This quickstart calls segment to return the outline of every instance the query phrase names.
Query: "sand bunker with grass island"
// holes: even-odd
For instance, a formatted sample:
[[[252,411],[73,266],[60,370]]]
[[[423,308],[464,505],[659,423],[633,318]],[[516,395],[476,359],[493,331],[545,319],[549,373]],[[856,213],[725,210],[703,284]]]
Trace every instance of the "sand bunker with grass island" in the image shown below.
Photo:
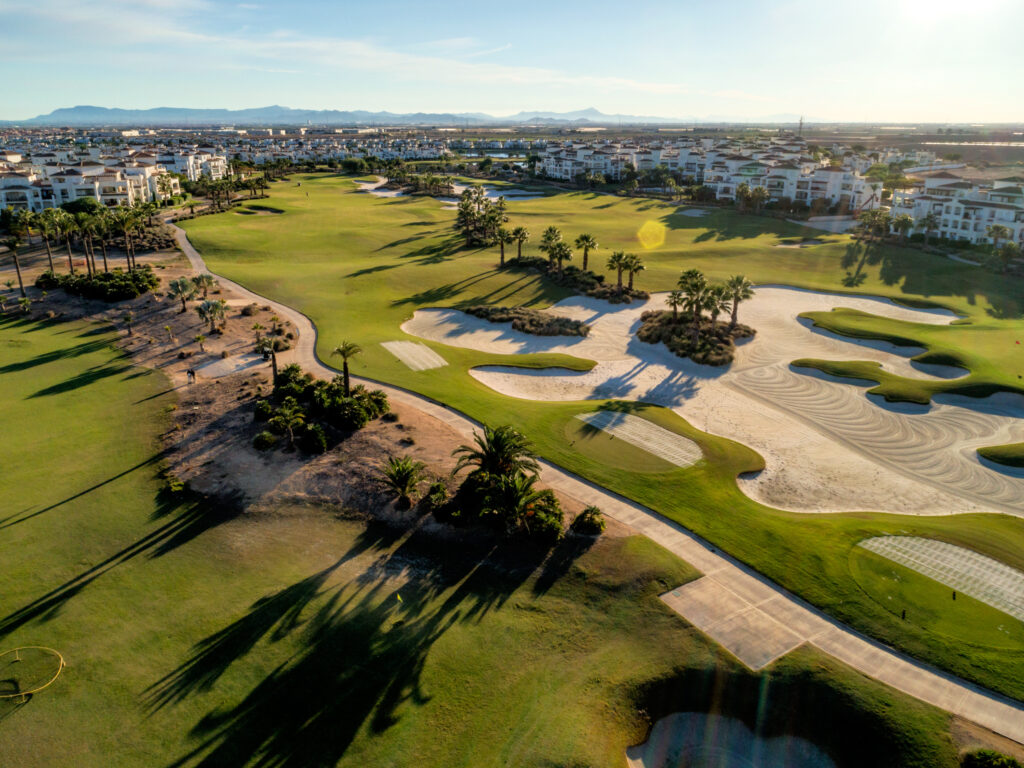
[[[758,336],[739,345],[732,366],[712,369],[675,356],[663,346],[642,343],[634,337],[643,311],[664,308],[665,294],[656,294],[647,302],[616,306],[590,297],[571,297],[544,311],[585,322],[592,327],[587,338],[535,337],[449,309],[419,310],[401,328],[410,335],[454,346],[505,354],[559,352],[597,362],[590,372],[485,366],[470,371],[477,380],[507,396],[532,400],[565,401],[609,398],[649,402],[672,408],[697,428],[744,443],[765,457],[766,470],[737,480],[751,498],[777,508],[801,512],[874,511],[913,514],[996,512],[1024,516],[1024,472],[979,461],[976,447],[1024,441],[1024,397],[1005,393],[982,399],[942,394],[929,406],[893,405],[865,394],[868,382],[836,379],[816,371],[791,368],[791,361],[801,358],[877,361],[885,371],[913,378],[946,378],[966,374],[961,369],[914,364],[909,358],[922,351],[877,341],[851,339],[820,331],[798,317],[799,313],[844,307],[911,322],[946,325],[957,317],[947,310],[907,308],[885,299],[831,294],[764,285],[740,310],[739,321],[756,328]]]

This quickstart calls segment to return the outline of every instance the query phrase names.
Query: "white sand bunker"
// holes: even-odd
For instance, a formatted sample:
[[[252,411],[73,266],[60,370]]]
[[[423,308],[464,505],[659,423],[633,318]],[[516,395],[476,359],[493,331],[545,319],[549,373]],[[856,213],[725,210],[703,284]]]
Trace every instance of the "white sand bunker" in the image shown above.
[[[253,368],[265,363],[263,356],[255,354],[245,354],[221,359],[195,367],[196,374],[205,378],[218,378]]]
[[[693,441],[634,415],[611,411],[601,411],[577,415],[578,419],[597,429],[607,432],[613,436],[678,466],[683,467],[692,465],[702,457],[700,447]]]
[[[1024,622],[1024,573],[987,556],[942,541],[910,536],[882,536],[861,541],[858,545],[898,563],[1010,615]]]
[[[740,720],[719,715],[694,712],[673,714],[656,721],[646,743],[627,749],[627,765],[632,768],[751,768],[834,768],[834,763],[823,750],[807,740],[789,735],[767,737],[755,734]]]
[[[947,310],[908,308],[880,298],[829,294],[774,286],[760,286],[754,298],[740,306],[739,320],[757,329],[757,337],[740,345],[732,366],[715,369],[678,358],[661,345],[644,344],[634,337],[643,311],[664,308],[664,294],[653,296],[649,302],[618,306],[587,297],[571,297],[544,311],[586,322],[592,328],[587,338],[532,336],[449,309],[418,310],[401,328],[408,334],[445,344],[503,354],[558,352],[597,362],[589,372],[478,366],[470,375],[501,394],[529,400],[561,401],[608,398],[648,402],[672,408],[699,429],[746,444],[764,456],[766,470],[737,480],[743,492],[764,504],[799,512],[881,511],[909,514],[945,514],[986,511],[1024,516],[1024,476],[985,465],[974,452],[980,446],[1024,441],[1024,397],[1004,393],[983,399],[940,395],[930,407],[893,406],[864,395],[865,381],[853,386],[812,371],[789,367],[798,358],[876,361],[886,371],[913,378],[945,378],[959,371],[918,367],[907,355],[918,352],[875,341],[862,341],[819,331],[797,317],[801,312],[847,307],[904,321],[943,325],[957,317]]]
[[[418,342],[400,341],[382,342],[382,346],[412,370],[418,371],[447,366],[447,361],[427,346]]]

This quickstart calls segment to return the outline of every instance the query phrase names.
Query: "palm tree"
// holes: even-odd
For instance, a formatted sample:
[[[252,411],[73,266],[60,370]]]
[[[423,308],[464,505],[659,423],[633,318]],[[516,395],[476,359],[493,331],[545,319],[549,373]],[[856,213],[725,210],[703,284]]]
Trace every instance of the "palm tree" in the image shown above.
[[[1021,253],[1021,248],[1015,242],[1009,241],[1002,245],[996,253],[1000,261],[1001,268],[1004,273],[1008,271],[1010,266],[1013,261],[1020,257]]]
[[[553,244],[548,256],[557,264],[557,269],[560,275],[563,271],[563,262],[572,259],[572,252],[567,242],[559,241]]]
[[[73,259],[70,242],[70,238],[75,226],[74,218],[66,211],[62,209],[55,209],[51,219],[55,229],[55,234],[64,240],[69,267],[70,274],[74,274],[74,268]]]
[[[750,199],[751,189],[747,182],[742,182],[737,187],[735,191],[735,201],[739,210],[743,212],[749,199]]]
[[[133,322],[134,316],[133,312],[129,311],[123,315],[123,321],[127,327],[127,336],[133,336]]]
[[[202,320],[210,323],[209,333],[212,334],[216,332],[216,321],[225,318],[226,301],[222,300],[206,300],[196,307],[197,313]]]
[[[687,310],[691,315],[691,330],[693,337],[693,346],[697,345],[700,331],[699,327],[702,320],[702,312],[705,307],[708,287],[706,277],[698,270],[692,269],[683,273],[679,279],[678,284],[686,299],[685,304]]]
[[[123,207],[116,210],[112,215],[111,222],[113,227],[117,232],[121,233],[124,239],[124,244],[125,256],[129,271],[133,271],[132,244],[130,234],[134,226],[134,215],[131,210]]]
[[[617,288],[619,293],[622,293],[623,287],[622,278],[623,272],[626,268],[628,257],[623,251],[616,251],[611,254],[606,263],[606,267],[611,270],[616,270],[617,274]]]
[[[935,213],[929,212],[918,220],[917,225],[924,230],[925,246],[928,247],[931,233],[939,228],[940,223],[939,218]]]
[[[504,521],[507,531],[511,532],[521,528],[529,529],[529,519],[535,515],[535,506],[548,494],[535,488],[538,476],[514,473],[498,477],[493,489],[488,495],[488,512],[495,514]]]
[[[204,343],[206,340],[206,335],[198,334],[193,338],[193,342],[198,345],[201,353],[205,353]]]
[[[530,236],[529,230],[522,226],[518,226],[512,231],[512,235],[517,244],[517,258],[522,259],[522,249],[523,243],[529,240]]]
[[[499,268],[504,268],[505,264],[505,245],[513,242],[514,238],[511,232],[507,229],[503,227],[498,227],[496,234],[496,239],[500,248],[500,261]]]
[[[909,214],[899,214],[892,219],[892,226],[898,231],[900,244],[904,243],[907,235],[914,227],[914,220]]]
[[[743,275],[734,275],[727,280],[726,285],[728,296],[732,303],[731,310],[730,330],[735,328],[737,324],[738,307],[740,303],[753,297],[753,284]]]
[[[415,460],[408,455],[400,458],[390,457],[387,462],[382,468],[382,480],[398,496],[398,508],[407,509],[412,505],[412,496],[415,492],[417,484],[426,478],[424,462]]]
[[[461,445],[452,453],[459,458],[452,474],[456,474],[467,466],[475,467],[470,476],[484,476],[496,478],[523,473],[536,473],[540,470],[528,440],[511,426],[505,425],[493,429],[485,425],[483,433],[478,432],[474,433],[474,445]]]
[[[187,312],[187,301],[195,297],[197,293],[197,289],[194,283],[186,277],[180,277],[169,282],[168,286],[167,295],[173,299],[181,300],[181,313]]]
[[[305,423],[305,414],[293,397],[286,397],[274,414],[267,423],[277,430],[287,433],[288,437],[288,448],[294,447],[294,440],[295,430],[302,427]]]
[[[342,368],[344,396],[349,398],[351,393],[350,384],[349,360],[363,351],[355,342],[343,341],[332,350],[331,355],[339,355],[342,359],[343,370]]]
[[[96,271],[90,248],[93,228],[92,217],[89,213],[80,212],[75,215],[76,228],[80,237],[80,243],[86,263],[87,271],[90,276],[94,275]]]
[[[587,272],[588,266],[589,251],[598,249],[598,244],[595,238],[591,234],[585,233],[577,237],[574,244],[577,249],[582,249],[583,253],[582,262],[582,270]]]
[[[759,213],[764,204],[769,200],[770,194],[766,188],[759,186],[750,190],[748,194],[748,199],[753,205],[755,213]]]
[[[2,241],[2,244],[6,246],[12,257],[16,271],[20,294],[23,298],[27,296],[24,286],[20,263],[18,256],[18,249],[21,244],[21,233],[12,231],[11,236]]]
[[[632,292],[634,285],[634,278],[636,274],[646,269],[642,259],[636,254],[627,254],[625,268],[628,274],[628,290]]]
[[[709,287],[705,297],[704,308],[708,311],[711,316],[711,328],[713,333],[717,325],[717,318],[723,312],[729,311],[731,304],[729,290],[727,285],[717,284]]]
[[[36,225],[44,242],[46,247],[49,267],[49,271],[55,275],[55,266],[53,261],[50,237],[54,234],[55,230],[52,213],[55,209],[44,209],[42,212],[36,215]]]
[[[1011,236],[1011,230],[1006,226],[999,224],[989,225],[986,231],[986,235],[993,240],[993,250],[994,252],[999,250],[1000,241]]]
[[[548,255],[549,261],[554,262],[551,251],[555,244],[562,241],[562,233],[554,226],[547,227],[542,235],[541,242],[539,249]]]
[[[678,320],[678,310],[680,306],[684,305],[686,298],[684,292],[678,289],[670,292],[670,293],[666,299],[666,304],[672,308],[673,314],[673,321]]]
[[[218,285],[218,280],[208,273],[193,276],[192,281],[198,291],[201,291],[203,300],[207,298],[209,290]]]
[[[255,334],[255,342],[258,346],[261,338],[261,331],[265,330],[265,326],[256,321],[252,326],[251,329]]]

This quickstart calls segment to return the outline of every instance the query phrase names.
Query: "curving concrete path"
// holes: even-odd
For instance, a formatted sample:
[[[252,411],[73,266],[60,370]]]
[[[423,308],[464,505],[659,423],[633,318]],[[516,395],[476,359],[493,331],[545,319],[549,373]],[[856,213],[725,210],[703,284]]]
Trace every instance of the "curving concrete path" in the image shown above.
[[[750,666],[761,667],[803,643],[810,643],[871,678],[1024,744],[1024,705],[935,669],[853,631],[712,546],[694,534],[649,509],[543,461],[542,481],[562,494],[601,507],[606,514],[644,534],[703,572],[703,577],[663,596],[663,600]],[[272,306],[277,313],[292,322],[298,331],[298,341],[289,359],[328,378],[339,372],[321,362],[316,355],[317,330],[311,321],[298,311],[253,292],[219,275],[220,282],[250,300]],[[385,391],[391,399],[441,420],[469,438],[481,424],[433,400],[376,381],[358,379]],[[195,271],[210,271],[181,228],[171,225],[179,245]]]

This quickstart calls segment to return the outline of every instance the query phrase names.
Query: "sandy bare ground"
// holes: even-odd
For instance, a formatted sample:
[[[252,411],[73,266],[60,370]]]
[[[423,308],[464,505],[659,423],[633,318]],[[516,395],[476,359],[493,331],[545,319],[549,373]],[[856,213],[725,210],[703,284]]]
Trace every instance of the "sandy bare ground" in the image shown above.
[[[950,312],[906,308],[882,299],[843,296],[767,286],[741,308],[741,320],[759,330],[756,338],[740,346],[734,364],[726,369],[698,365],[674,356],[665,347],[640,343],[634,336],[642,311],[663,306],[664,295],[655,295],[647,304],[616,307],[585,297],[568,298],[548,311],[591,323],[591,335],[582,339],[533,337],[453,310],[420,310],[402,328],[411,335],[456,346],[503,353],[561,352],[598,362],[591,372],[484,367],[472,371],[472,376],[505,395],[537,400],[631,399],[672,407],[695,426],[744,443],[765,456],[765,471],[738,479],[741,488],[753,498],[774,507],[803,512],[879,511],[909,514],[942,514],[987,511],[1024,515],[1024,472],[983,465],[974,451],[979,446],[1024,440],[1024,398],[1007,394],[981,399],[945,395],[929,407],[890,405],[864,394],[864,382],[839,381],[820,374],[792,369],[789,362],[800,357],[877,361],[887,370],[903,376],[947,378],[965,374],[958,368],[918,365],[907,359],[922,350],[873,341],[860,342],[816,330],[797,317],[800,312],[846,307],[913,322],[944,324],[955,318]]]

